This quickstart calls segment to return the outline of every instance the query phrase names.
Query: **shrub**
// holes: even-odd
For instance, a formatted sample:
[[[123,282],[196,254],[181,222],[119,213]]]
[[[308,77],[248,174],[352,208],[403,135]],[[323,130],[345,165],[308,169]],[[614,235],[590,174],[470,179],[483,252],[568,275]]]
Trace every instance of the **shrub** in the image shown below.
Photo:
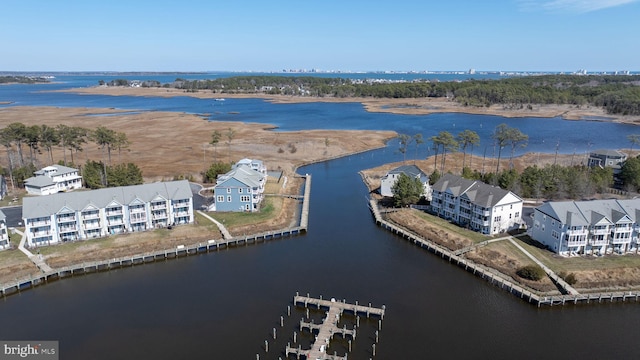
[[[566,283],[570,285],[574,285],[577,281],[575,274],[576,273],[571,273],[567,274],[566,272],[561,272],[559,275]]]
[[[542,279],[545,275],[545,274],[544,270],[540,267],[536,265],[529,265],[521,267],[517,270],[516,274],[521,277],[525,279],[533,280],[534,281],[538,281]]]

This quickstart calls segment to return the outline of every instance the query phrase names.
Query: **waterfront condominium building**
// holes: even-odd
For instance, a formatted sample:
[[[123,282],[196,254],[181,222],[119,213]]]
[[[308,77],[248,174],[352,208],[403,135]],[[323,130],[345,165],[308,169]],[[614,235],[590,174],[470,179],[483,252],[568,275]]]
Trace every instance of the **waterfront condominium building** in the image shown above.
[[[95,190],[53,194],[45,197],[24,197],[23,202],[23,218],[28,246],[39,246],[53,244],[65,241],[82,240],[128,232],[143,231],[151,229],[191,223],[194,221],[192,194],[188,180],[161,182],[139,185],[99,189]]]
[[[454,222],[459,225],[484,234],[491,235],[500,233],[518,227],[522,224],[522,214],[523,200],[511,192],[479,181],[471,180],[450,174],[445,174],[433,185],[431,207],[432,211],[441,217]]]
[[[411,178],[418,178],[423,185],[423,191],[422,195],[429,201],[431,200],[431,188],[429,184],[429,179],[428,175],[415,165],[403,165],[390,171],[381,178],[380,194],[383,196],[390,197],[394,196],[393,187],[401,174],[405,174]]]
[[[620,254],[638,250],[638,239],[640,215],[640,199],[633,199],[623,200],[609,199],[607,200],[574,201],[548,202],[534,209],[533,226],[530,230],[531,237],[537,241],[545,245],[552,251],[562,255],[587,254],[601,255],[614,252]]]

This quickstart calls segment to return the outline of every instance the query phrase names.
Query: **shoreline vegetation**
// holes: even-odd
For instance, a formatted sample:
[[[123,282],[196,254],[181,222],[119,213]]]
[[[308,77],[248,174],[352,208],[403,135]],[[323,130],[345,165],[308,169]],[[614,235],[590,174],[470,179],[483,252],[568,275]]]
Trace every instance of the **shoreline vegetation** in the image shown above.
[[[44,124],[52,126],[59,124],[94,128],[100,125],[99,118],[109,115],[109,128],[126,133],[131,142],[130,147],[114,157],[120,163],[133,162],[139,165],[146,181],[168,180],[178,178],[196,178],[212,161],[228,161],[248,157],[261,158],[272,169],[280,169],[292,180],[298,167],[385,146],[388,140],[397,137],[397,133],[390,131],[332,131],[318,130],[281,133],[270,131],[274,128],[263,124],[203,121],[202,116],[173,112],[139,112],[127,110],[83,108],[32,107],[15,106],[0,109],[0,126],[6,126],[18,119],[27,125]],[[500,106],[478,107],[463,106],[450,100],[423,98],[418,99],[332,98],[259,94],[222,94],[229,98],[259,98],[278,103],[319,101],[324,102],[361,102],[367,111],[406,114],[426,114],[440,112],[456,112],[514,117],[562,117],[566,119],[585,119],[640,124],[640,117],[605,114],[605,110],[592,107],[577,108],[569,105],[545,105],[538,108],[508,109]],[[198,216],[198,228],[189,226],[168,231],[164,230],[52,246],[41,250],[45,260],[57,266],[94,260],[101,258],[144,253],[161,246],[187,245],[201,241],[206,237],[216,238],[218,230]],[[582,271],[577,277],[584,285],[591,276],[593,286],[603,289],[640,288],[640,260],[612,263],[608,260],[589,259],[586,264],[606,263],[607,267],[597,266],[589,269],[585,264],[563,265],[564,260],[575,263],[575,259],[555,259],[555,265],[573,272]],[[271,213],[259,223],[253,222],[250,216],[234,224],[229,223],[229,230],[235,235],[254,233],[289,225],[295,219],[296,202],[284,197],[269,197],[265,207]],[[133,96],[190,96],[213,99],[220,98],[221,94],[208,91],[185,92],[181,89],[118,87],[99,86],[90,88],[64,90],[80,94],[124,95]],[[0,252],[0,284],[40,271],[16,249]],[[513,265],[523,262],[506,243],[478,251],[478,262],[486,261],[497,269],[508,274]],[[88,160],[103,161],[103,154],[97,146],[88,145],[77,155],[76,162],[82,164]],[[213,146],[209,144],[211,133],[216,130],[222,132],[232,128],[236,137]],[[300,182],[290,181],[285,189],[276,183],[274,192],[280,194],[293,194],[300,189]],[[551,159],[553,154],[530,153],[513,160],[533,163],[533,159]],[[398,223],[415,224],[415,214],[406,214],[395,219]],[[454,236],[451,229],[439,228],[435,232],[444,237]],[[62,159],[62,150],[53,150],[55,160]],[[479,164],[481,159],[472,157],[471,163]],[[558,155],[559,161],[572,155]],[[432,164],[432,158],[427,158],[424,164]],[[47,157],[41,156],[41,160],[46,166]],[[0,163],[5,166],[6,159],[2,156]],[[548,289],[548,284],[543,284],[541,291]],[[131,127],[131,121],[142,126]],[[14,234],[11,243],[17,244]],[[452,159],[449,164],[460,164]]]
[[[530,107],[516,108],[503,105],[477,106],[463,105],[451,99],[430,97],[418,98],[385,98],[363,97],[326,97],[291,95],[278,95],[263,93],[219,93],[206,90],[187,91],[175,88],[145,87],[113,86],[96,86],[85,88],[76,88],[59,91],[80,94],[122,96],[162,97],[185,96],[214,100],[222,97],[229,98],[257,98],[274,103],[295,103],[318,102],[347,103],[361,103],[366,111],[410,115],[425,115],[439,113],[460,113],[480,115],[492,115],[510,118],[527,117],[553,118],[560,117],[566,120],[579,120],[604,121],[636,125],[640,125],[640,115],[628,115],[608,114],[603,107],[548,104],[543,105],[537,104]]]

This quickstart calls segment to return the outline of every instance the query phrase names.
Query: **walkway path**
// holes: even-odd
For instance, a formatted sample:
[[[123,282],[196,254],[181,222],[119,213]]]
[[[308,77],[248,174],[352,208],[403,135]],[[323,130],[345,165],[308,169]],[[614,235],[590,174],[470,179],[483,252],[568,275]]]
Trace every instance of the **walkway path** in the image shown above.
[[[573,295],[579,295],[579,292],[576,290],[559,276],[530,253],[520,245],[512,238],[510,238],[509,241],[527,256],[545,271],[547,275],[565,290],[568,294]]]
[[[42,272],[51,272],[52,268],[45,263],[43,259],[42,255],[38,254],[36,255],[32,253],[24,247],[25,242],[27,237],[26,234],[19,230],[13,228],[13,232],[14,231],[22,236],[18,249],[26,255]]]
[[[197,212],[217,225],[225,240],[227,240],[233,238],[232,236],[224,226],[224,225],[219,222],[200,210],[197,211]]]

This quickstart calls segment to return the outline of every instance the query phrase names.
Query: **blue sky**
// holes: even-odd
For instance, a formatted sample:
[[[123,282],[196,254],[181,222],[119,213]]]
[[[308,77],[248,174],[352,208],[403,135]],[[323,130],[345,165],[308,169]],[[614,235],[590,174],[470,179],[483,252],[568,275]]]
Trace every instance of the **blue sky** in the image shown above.
[[[3,0],[0,18],[0,33],[3,39],[0,55],[0,71],[278,71],[284,69],[309,69],[355,71],[395,70],[493,70],[572,71],[583,69],[590,71],[640,70],[640,0],[415,0],[378,1],[374,0],[271,1],[237,0],[213,1],[131,0],[88,1],[84,0]]]

